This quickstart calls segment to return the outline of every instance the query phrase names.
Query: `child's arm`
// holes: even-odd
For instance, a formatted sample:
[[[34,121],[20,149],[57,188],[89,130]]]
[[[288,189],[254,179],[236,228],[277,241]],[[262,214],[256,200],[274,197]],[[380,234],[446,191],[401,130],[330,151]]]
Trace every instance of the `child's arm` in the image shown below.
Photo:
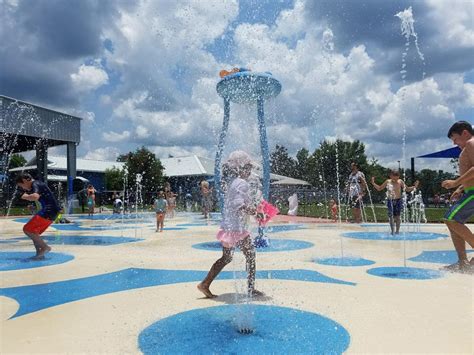
[[[465,181],[473,180],[474,178],[474,167],[471,167],[469,170],[455,180],[444,180],[441,184],[443,188],[450,189],[460,186],[467,182]]]
[[[385,180],[383,184],[381,185],[376,184],[375,181],[375,177],[372,177],[371,182],[373,186],[377,191],[381,191],[386,188],[388,181],[389,180]]]
[[[41,196],[37,193],[27,194],[29,193],[23,193],[23,195],[21,195],[21,199],[23,199],[29,201],[38,201],[40,197]]]
[[[401,184],[402,190],[405,186],[405,191],[408,192],[410,192],[418,188],[419,184],[419,180],[415,181],[414,185],[410,187],[405,184],[403,180],[399,180],[401,181]]]

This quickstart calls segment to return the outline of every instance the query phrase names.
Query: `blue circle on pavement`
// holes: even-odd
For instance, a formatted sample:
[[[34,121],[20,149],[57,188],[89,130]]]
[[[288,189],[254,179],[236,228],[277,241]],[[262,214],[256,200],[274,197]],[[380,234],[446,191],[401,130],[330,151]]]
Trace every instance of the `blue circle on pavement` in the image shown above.
[[[47,236],[43,236],[43,238],[48,244],[57,245],[87,245],[102,246],[120,244],[134,242],[142,241],[143,239],[127,237],[98,236],[74,235],[63,235],[53,236],[49,235]]]
[[[393,241],[397,241],[410,240],[408,241],[417,240],[431,240],[445,238],[447,237],[447,235],[438,233],[418,232],[405,232],[398,234],[392,235],[387,232],[349,232],[341,234],[345,237],[356,239],[374,240]]]
[[[336,322],[321,315],[290,308],[264,305],[230,305],[191,310],[177,314],[160,320],[144,329],[139,336],[138,342],[140,350],[145,354],[155,354],[159,353],[168,354],[174,353],[185,354],[256,354],[260,353],[271,354],[301,354],[305,353],[318,354],[341,354],[348,348],[350,341],[350,336],[347,330]],[[238,331],[243,328],[251,330],[250,334],[243,334]]]
[[[362,258],[356,257],[335,257],[331,258],[325,258],[315,259],[315,262],[319,264],[334,266],[362,266],[371,265],[375,263],[374,261]]]
[[[389,278],[417,280],[437,279],[443,276],[443,274],[441,271],[428,269],[409,267],[381,267],[377,268],[373,268],[366,271],[371,275]]]
[[[436,251],[424,251],[420,254],[415,257],[412,257],[407,260],[418,262],[438,263],[443,264],[452,264],[457,262],[458,258],[457,254],[455,250],[438,250]],[[466,253],[474,253],[474,250],[467,250]]]
[[[269,252],[288,251],[304,249],[314,246],[314,244],[309,242],[296,240],[286,239],[269,239],[269,247],[263,247],[254,249],[259,252]],[[217,241],[215,242],[208,242],[195,244],[191,247],[202,250],[221,251],[222,249],[222,244]]]
[[[65,263],[74,259],[73,255],[61,253],[51,252],[46,254],[44,259],[38,260],[31,259],[35,256],[35,252],[0,252],[0,271],[27,269],[60,264]]]

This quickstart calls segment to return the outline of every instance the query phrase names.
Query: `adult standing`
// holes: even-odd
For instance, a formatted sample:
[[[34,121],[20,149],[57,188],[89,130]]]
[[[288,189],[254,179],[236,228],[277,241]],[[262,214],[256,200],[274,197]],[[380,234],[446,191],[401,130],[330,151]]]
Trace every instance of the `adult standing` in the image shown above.
[[[349,200],[349,204],[352,210],[353,219],[355,223],[361,223],[362,220],[361,215],[361,211],[363,204],[363,197],[367,188],[366,180],[364,173],[359,170],[357,163],[353,162],[351,164],[351,172],[348,178],[347,185],[347,191]]]
[[[466,253],[466,242],[474,249],[474,237],[472,233],[465,223],[468,219],[474,215],[474,168],[474,133],[471,123],[464,121],[457,121],[449,130],[447,136],[462,150],[459,159],[459,169],[460,177],[455,180],[446,180],[442,182],[442,187],[448,189],[457,188],[451,195],[450,200],[455,202],[445,215],[445,223],[449,230],[458,258],[458,262],[445,267],[446,270],[465,272],[474,270],[474,257],[469,263]]]

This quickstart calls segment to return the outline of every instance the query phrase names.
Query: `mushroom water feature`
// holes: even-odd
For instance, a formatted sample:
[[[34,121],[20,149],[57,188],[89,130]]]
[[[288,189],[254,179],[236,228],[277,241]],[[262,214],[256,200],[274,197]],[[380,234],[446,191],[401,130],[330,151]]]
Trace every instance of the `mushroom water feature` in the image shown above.
[[[222,128],[220,132],[215,161],[215,186],[218,196],[219,203],[221,212],[223,208],[224,194],[221,188],[221,162],[229,125],[230,115],[230,103],[246,104],[257,103],[257,115],[260,144],[262,159],[262,168],[263,172],[262,181],[262,193],[265,200],[269,200],[270,178],[270,161],[268,144],[266,132],[264,109],[265,100],[275,97],[281,92],[281,83],[268,72],[253,72],[247,69],[236,69],[230,72],[221,73],[222,78],[218,83],[216,88],[217,92],[224,100],[224,116]],[[267,247],[268,243],[263,234],[264,228],[259,226],[258,231],[258,235],[255,241],[255,247]]]

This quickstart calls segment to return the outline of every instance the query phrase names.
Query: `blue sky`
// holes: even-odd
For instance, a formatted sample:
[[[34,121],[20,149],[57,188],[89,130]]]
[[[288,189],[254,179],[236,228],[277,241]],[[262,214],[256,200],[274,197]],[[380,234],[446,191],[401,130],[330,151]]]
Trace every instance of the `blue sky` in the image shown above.
[[[0,45],[0,94],[60,110],[83,117],[79,156],[97,159],[115,159],[117,155],[145,145],[161,157],[195,154],[212,157],[222,121],[222,102],[215,90],[219,70],[236,66],[271,72],[283,83],[282,93],[266,105],[270,146],[285,145],[292,154],[303,147],[313,151],[322,139],[358,139],[366,143],[367,153],[387,165],[395,166],[401,158],[402,122],[407,126],[407,156],[414,156],[451,146],[444,135],[451,124],[460,119],[472,120],[474,116],[474,54],[473,1],[421,0],[417,1],[341,0],[303,0],[181,1],[82,0],[73,2],[64,0],[0,0],[0,31],[4,40]],[[254,108],[236,106],[232,108],[229,149],[245,142],[245,147],[258,155],[258,138],[254,133],[255,117]],[[419,45],[425,60],[421,60],[414,47],[414,37],[410,37],[405,82],[400,73],[406,40],[400,32],[400,20],[394,15],[410,8],[412,12]],[[50,154],[62,154],[61,149],[54,149]]]

